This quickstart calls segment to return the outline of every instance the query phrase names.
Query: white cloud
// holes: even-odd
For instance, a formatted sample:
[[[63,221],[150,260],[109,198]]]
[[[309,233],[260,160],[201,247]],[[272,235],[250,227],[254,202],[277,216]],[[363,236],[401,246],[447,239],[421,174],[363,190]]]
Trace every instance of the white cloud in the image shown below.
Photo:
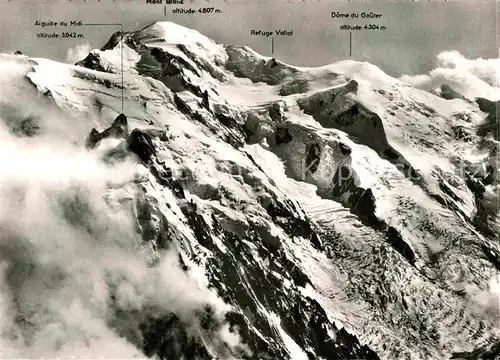
[[[446,51],[440,53],[437,57],[436,68],[432,70],[429,74],[415,75],[404,75],[399,79],[418,88],[429,90],[437,88],[444,84],[448,85],[468,98],[483,97],[493,100],[500,99],[500,59],[467,59],[463,55],[456,51]]]
[[[86,43],[85,44],[81,44],[77,45],[73,48],[68,49],[66,57],[66,62],[72,64],[84,59],[90,52],[92,49],[90,45],[91,44]]]
[[[465,58],[463,55],[456,51],[446,51],[439,54],[437,58],[437,68],[444,68],[460,70],[471,74],[484,81],[490,85],[490,86],[499,87],[500,78],[500,59],[485,59],[479,58],[471,60]]]
[[[490,281],[488,290],[473,289],[469,289],[472,298],[473,304],[473,309],[477,314],[482,316],[488,319],[497,324],[500,320],[500,274],[496,274],[492,276]]]

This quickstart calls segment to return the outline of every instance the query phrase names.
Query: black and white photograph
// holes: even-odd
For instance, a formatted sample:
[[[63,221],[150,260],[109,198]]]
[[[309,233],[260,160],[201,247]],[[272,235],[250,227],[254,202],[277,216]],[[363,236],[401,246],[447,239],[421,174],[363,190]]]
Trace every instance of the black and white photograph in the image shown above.
[[[57,360],[500,360],[500,1],[491,0],[0,0],[0,360]]]

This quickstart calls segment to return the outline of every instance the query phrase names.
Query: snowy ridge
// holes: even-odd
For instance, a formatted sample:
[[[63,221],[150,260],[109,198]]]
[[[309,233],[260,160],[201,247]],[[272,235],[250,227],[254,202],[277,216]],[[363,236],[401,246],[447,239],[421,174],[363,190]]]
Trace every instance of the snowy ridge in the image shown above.
[[[473,99],[446,99],[394,79],[372,64],[348,60],[318,68],[295,67],[261,55],[247,47],[218,44],[198,32],[172,23],[159,22],[137,31],[114,34],[106,45],[73,66],[47,60],[3,55],[0,60],[12,74],[1,93],[16,91],[30,96],[30,115],[25,112],[14,96],[6,96],[2,106],[10,109],[4,124],[10,132],[25,137],[28,114],[46,134],[57,127],[36,108],[64,113],[66,128],[76,127],[70,139],[107,163],[131,168],[135,180],[107,189],[108,196],[116,208],[132,209],[131,219],[138,231],[138,250],[153,268],[163,261],[163,251],[172,251],[185,275],[194,282],[219,320],[207,315],[194,325],[189,322],[198,315],[185,315],[180,304],[171,310],[179,321],[166,321],[174,315],[149,314],[138,320],[137,331],[118,333],[124,341],[146,357],[289,359],[443,359],[493,348],[500,342],[498,295],[493,288],[500,271],[498,139],[491,133],[479,133],[488,116]],[[148,340],[164,334],[178,334],[158,344]],[[120,51],[125,54],[122,90]]]

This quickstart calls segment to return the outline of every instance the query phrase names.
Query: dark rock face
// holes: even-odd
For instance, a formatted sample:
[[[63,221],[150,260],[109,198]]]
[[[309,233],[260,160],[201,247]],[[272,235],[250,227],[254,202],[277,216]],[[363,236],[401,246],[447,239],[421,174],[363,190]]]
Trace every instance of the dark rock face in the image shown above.
[[[389,244],[413,265],[415,264],[416,258],[415,254],[411,248],[404,240],[400,233],[396,229],[391,226],[387,226],[385,222],[378,219],[375,214],[376,206],[376,200],[371,189],[365,189],[355,186],[352,171],[347,165],[341,165],[334,176],[333,181],[333,191],[332,195],[335,200],[340,201],[354,213],[366,225],[378,231],[385,232],[385,237]],[[347,201],[341,201],[341,196],[348,191],[350,195]]]
[[[224,114],[219,112],[214,112],[215,117],[222,125],[228,129],[232,130],[240,136],[236,137],[234,136],[232,140],[228,141],[233,144],[237,148],[243,145],[242,138],[248,139],[248,131],[245,126],[238,123],[235,119]],[[229,135],[226,135],[226,139]]]
[[[146,323],[141,324],[140,329],[144,337],[143,344],[143,351],[148,357],[157,356],[162,360],[175,359],[190,359],[211,360],[212,358],[199,339],[193,337],[186,332],[186,327],[174,313],[168,316],[155,319],[151,319]]]
[[[402,169],[402,174],[413,182],[418,184],[421,178],[402,154],[401,154],[389,144],[383,125],[382,119],[375,113],[366,108],[360,104],[354,104],[343,111],[333,116],[331,114],[334,109],[334,100],[343,94],[339,90],[327,92],[323,96],[329,95],[331,98],[328,102],[319,98],[315,98],[314,95],[307,99],[300,99],[298,102],[299,106],[305,113],[310,115],[325,128],[333,128],[341,130],[351,136],[355,141],[365,145],[373,149],[383,158],[398,166],[398,169]],[[344,87],[344,91],[355,91],[358,85],[356,81],[351,81]]]
[[[232,312],[227,315],[230,324],[237,329],[253,353],[251,357],[243,355],[243,359],[268,359],[289,358],[279,342],[271,341],[274,331],[258,308],[259,303],[280,316],[284,330],[303,348],[312,348],[317,355],[329,359],[348,357],[367,359],[378,359],[377,355],[365,346],[361,346],[355,338],[343,330],[338,330],[330,323],[321,307],[311,298],[302,298],[297,292],[283,289],[278,278],[272,274],[289,272],[295,286],[304,286],[310,282],[306,275],[292,262],[287,259],[276,246],[270,246],[263,237],[266,232],[253,228],[248,230],[247,239],[257,246],[259,253],[266,255],[270,262],[270,273],[258,265],[249,253],[250,249],[233,234],[223,228],[216,218],[212,217],[213,227],[212,229],[199,214],[186,212],[190,227],[194,230],[200,244],[214,253],[209,275],[211,282],[224,299],[242,309],[243,313]],[[298,219],[284,205],[274,202],[268,206],[268,212],[287,233],[314,239],[314,233],[307,221]],[[224,239],[229,251],[222,253],[213,240],[214,235]],[[327,332],[328,327],[339,336],[332,342]],[[258,328],[264,337],[257,335],[251,327]],[[244,271],[238,264],[246,264]],[[249,293],[249,288],[254,290]]]
[[[207,61],[203,58],[198,56],[190,51],[184,44],[177,44],[176,47],[181,51],[191,60],[195,63],[198,68],[208,72],[211,76],[220,81],[225,81],[225,75],[215,68],[213,64]],[[214,65],[223,65],[216,60]]]
[[[357,215],[360,220],[366,225],[378,231],[385,232],[385,237],[388,243],[407,260],[410,264],[414,265],[416,260],[415,253],[411,248],[404,240],[400,233],[393,226],[388,226],[385,222],[380,220],[375,216],[376,204],[376,200],[371,189],[365,189],[355,186],[352,171],[347,165],[341,165],[334,176],[333,181],[333,198],[339,201],[342,195],[346,192],[350,193],[348,201],[343,203],[346,207],[350,208],[351,212]]]
[[[380,221],[374,216],[375,208],[375,198],[371,189],[364,189],[355,185],[355,182],[352,169],[348,165],[342,164],[337,170],[332,180],[332,195],[333,199],[340,201],[354,213],[359,216],[362,221],[366,222],[369,226],[378,228],[381,226]],[[341,197],[346,193],[350,194],[347,201],[341,201]]]
[[[114,121],[110,127],[101,132],[94,128],[91,131],[87,139],[87,148],[94,148],[102,139],[112,137],[125,139],[128,135],[128,121],[126,115],[120,114]]]
[[[485,136],[491,133],[497,141],[500,139],[500,116],[499,118],[500,101],[494,102],[483,98],[479,98],[475,100],[479,106],[480,110],[488,114],[488,115],[483,124],[480,125],[477,129],[477,134],[480,136]]]
[[[480,110],[490,114],[499,112],[498,111],[499,101],[495,102],[484,98],[478,98],[477,97],[476,102],[479,106]]]
[[[207,305],[204,309],[197,311],[193,316],[200,325],[200,333],[196,334],[193,330],[174,313],[163,314],[156,316],[152,315],[142,316],[133,310],[117,310],[113,318],[108,322],[110,327],[118,329],[119,335],[123,337],[143,351],[146,356],[165,360],[172,359],[182,359],[211,360],[212,358],[200,336],[202,331],[207,335],[217,330],[220,326],[220,322],[213,317],[213,310]],[[110,301],[112,303],[116,300],[116,296],[112,294]],[[130,323],[126,325],[120,324],[125,321]],[[117,290],[111,289],[112,292]]]
[[[205,126],[215,135],[236,148],[239,148],[245,144],[245,141],[248,137],[248,133],[243,126],[239,124],[234,120],[225,115],[216,112],[214,115],[212,112],[209,116],[205,116],[197,110],[192,110],[178,94],[174,94],[174,101],[177,108],[180,111],[187,117],[192,120],[196,121]],[[225,126],[216,126],[219,124],[215,121],[228,124]]]
[[[449,85],[443,84],[440,88],[441,92],[440,94],[442,98],[449,100],[456,99],[465,99],[465,97],[463,95],[456,91],[452,89]]]
[[[334,118],[334,122],[340,126],[347,126],[352,125],[356,122],[361,119],[362,116],[359,108],[360,107],[355,105],[351,107]],[[372,121],[373,127],[377,127],[376,121]]]
[[[320,163],[321,151],[319,144],[315,143],[311,143],[313,144],[308,144],[306,147],[306,155],[307,153],[306,162],[306,169],[311,173],[315,173],[317,170]]]
[[[278,66],[279,65],[276,59],[274,58],[272,58],[269,62],[270,69],[271,68],[273,68]]]
[[[389,226],[386,232],[386,238],[393,248],[397,251],[410,262],[410,264],[414,265],[416,260],[415,254],[411,248],[404,240],[400,233],[393,227]]]
[[[151,48],[150,54],[156,61],[164,66],[167,70],[169,75],[173,75],[179,73],[181,73],[186,69],[192,72],[198,76],[202,76],[196,68],[195,68],[188,62],[181,57],[175,56],[162,50],[158,48]]]
[[[171,242],[169,237],[168,222],[164,215],[157,211],[155,207],[151,203],[151,199],[146,197],[141,196],[137,200],[135,208],[137,222],[139,226],[143,241],[149,242],[153,242],[155,247],[160,248],[167,248]]]
[[[103,72],[110,72],[102,66],[100,62],[100,58],[97,54],[93,53],[89,53],[89,55],[82,60],[76,63],[75,65],[81,66],[89,69],[98,71]]]
[[[130,135],[127,140],[129,150],[134,153],[140,158],[143,163],[147,164],[151,160],[153,156],[156,156],[156,152],[150,135],[138,129],[134,129]]]
[[[347,144],[339,143],[339,147],[342,154],[346,156],[350,155],[352,151],[352,150],[349,146],[345,145]]]
[[[282,85],[279,90],[279,95],[282,96],[287,96],[300,93],[303,93],[309,90],[309,84],[307,80],[299,79],[294,79]]]
[[[469,360],[497,360],[500,356],[500,342],[495,344],[491,345],[468,352],[454,353],[450,359]]]
[[[389,147],[383,125],[382,121],[379,116],[358,104],[354,104],[343,111],[332,117],[331,113],[334,109],[334,100],[339,96],[343,95],[337,92],[331,90],[331,94],[325,92],[324,96],[330,95],[334,99],[325,100],[312,96],[307,100],[302,99],[298,102],[299,106],[305,113],[310,115],[324,127],[338,129],[345,132],[380,153],[384,150]]]
[[[339,167],[332,180],[333,186],[333,191],[332,195],[337,198],[354,186],[354,180],[352,176],[352,169],[347,165],[342,164]]]
[[[268,110],[269,117],[270,117],[274,122],[279,123],[285,120],[285,118],[282,110],[282,106],[279,102],[276,102],[272,103]],[[286,105],[283,106],[286,110]]]
[[[376,207],[375,202],[375,198],[373,194],[373,191],[369,188],[363,191],[359,188],[350,199],[354,204],[352,211],[364,222],[372,227],[376,229],[383,229],[385,224],[381,221],[375,216],[375,211]]]
[[[118,32],[113,33],[109,40],[108,41],[101,49],[102,51],[114,49],[118,44],[121,39],[123,38],[124,34],[124,32],[120,31],[116,31]]]
[[[456,139],[462,140],[466,142],[468,142],[472,141],[472,134],[469,133],[465,127],[458,125],[452,127],[452,130]]]
[[[289,128],[283,127],[279,127],[276,129],[275,136],[275,141],[276,145],[285,144],[289,143],[293,138],[288,129]]]
[[[44,97],[49,99],[53,99],[53,96],[51,91],[50,90],[46,90],[43,94]]]
[[[295,216],[292,210],[295,207],[291,204],[282,204],[276,198],[271,203],[265,206],[267,212],[276,223],[277,223],[290,234],[292,238],[299,236],[309,240],[316,248],[321,248],[321,242],[318,236],[307,219],[303,219]]]
[[[13,126],[12,131],[15,135],[22,137],[33,137],[38,135],[42,133],[42,129],[39,118],[34,116],[28,116],[17,123]]]
[[[109,131],[105,136],[117,137],[118,138],[127,136],[128,132],[127,128],[128,124],[127,118],[125,114],[120,114],[115,120],[112,125],[109,129]]]
[[[370,222],[376,222],[376,218],[374,218],[375,208],[375,195],[374,197],[372,189],[367,189],[362,192],[359,198],[355,203],[353,210],[359,214],[361,218],[363,218]]]
[[[253,56],[254,55],[249,53],[243,48],[238,46],[233,45],[225,47],[229,58],[225,65],[228,70],[233,72],[235,76],[248,78],[254,82],[264,82],[270,85],[276,85],[288,77],[298,72],[298,70],[292,67],[272,59],[268,61],[262,60]],[[244,62],[240,61],[245,58]]]
[[[470,176],[467,179],[466,183],[469,188],[475,195],[477,197],[480,199],[483,198],[484,190],[485,192],[485,187],[483,183],[480,179]]]
[[[383,157],[389,159],[390,161],[394,161],[398,160],[400,156],[398,152],[391,148],[386,148],[382,153]]]
[[[16,55],[23,55],[23,52],[19,50],[18,50],[13,54]]]
[[[102,136],[97,129],[93,128],[90,133],[87,139],[87,147],[90,148],[94,148],[97,144],[102,138]]]
[[[496,269],[500,271],[500,253],[496,250],[483,245],[482,250],[487,260],[491,262],[496,268]]]

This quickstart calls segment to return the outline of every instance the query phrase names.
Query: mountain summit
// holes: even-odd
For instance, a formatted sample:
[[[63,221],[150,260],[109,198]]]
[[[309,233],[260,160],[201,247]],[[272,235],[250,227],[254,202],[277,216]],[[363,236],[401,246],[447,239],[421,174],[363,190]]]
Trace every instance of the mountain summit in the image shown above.
[[[114,33],[101,50],[94,50],[75,65],[17,55],[0,55],[3,72],[2,101],[3,117],[0,156],[6,165],[0,183],[4,209],[0,223],[5,262],[3,280],[4,309],[3,358],[28,357],[210,359],[492,359],[498,356],[500,337],[498,297],[500,261],[498,118],[491,101],[468,99],[447,86],[442,87],[443,95],[420,90],[389,76],[373,64],[348,60],[317,68],[296,67],[241,46],[219,44],[198,32],[173,23],[159,22],[137,31]]]

